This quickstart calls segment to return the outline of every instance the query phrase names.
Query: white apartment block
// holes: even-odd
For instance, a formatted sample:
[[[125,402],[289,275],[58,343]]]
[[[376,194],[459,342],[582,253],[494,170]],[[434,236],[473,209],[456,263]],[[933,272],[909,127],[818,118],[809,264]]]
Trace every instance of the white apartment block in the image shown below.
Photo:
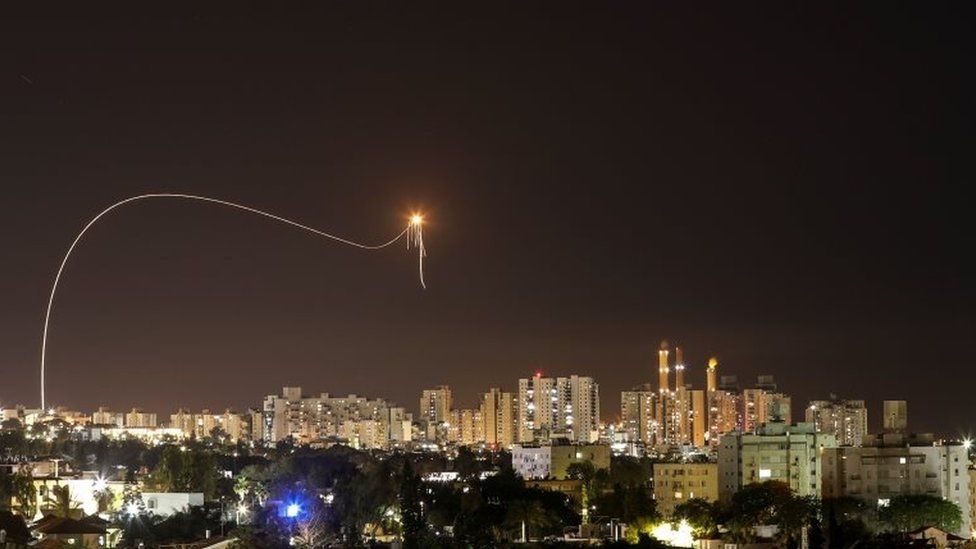
[[[405,443],[412,441],[412,414],[408,412],[402,407],[391,407],[389,410],[389,417],[387,439],[392,443]]]
[[[436,388],[423,390],[419,405],[420,420],[435,425],[448,422],[450,421],[450,414],[453,407],[452,392],[449,386],[443,385]]]
[[[97,411],[93,413],[91,423],[96,426],[115,427],[122,428],[125,424],[125,414],[116,412],[112,412],[107,408],[103,407],[99,407]]]
[[[645,384],[626,391],[621,391],[621,416],[622,428],[628,442],[640,442],[650,446],[656,444],[657,424],[655,416],[656,404],[658,397],[657,393],[650,384]]]
[[[558,412],[558,399],[555,379],[542,377],[540,373],[530,378],[523,378],[519,380],[518,389],[517,414],[517,441],[530,443],[536,440],[543,430],[552,431],[555,427],[554,420]]]
[[[125,427],[130,428],[153,428],[157,427],[157,414],[146,412],[138,408],[133,408],[131,411],[125,414]]]
[[[832,434],[817,433],[811,424],[803,423],[793,425],[777,422],[770,422],[760,426],[755,433],[732,432],[721,437],[718,449],[719,484],[719,497],[724,501],[746,484],[774,480],[786,483],[797,495],[820,497],[823,481],[822,465],[824,450],[838,446]]]
[[[528,446],[516,445],[512,447],[512,465],[515,472],[524,479],[544,479],[551,477],[552,449],[550,446]]]
[[[742,429],[747,432],[753,432],[764,423],[772,421],[781,421],[788,424],[792,422],[791,399],[788,395],[762,388],[754,388],[743,390],[743,412],[742,416],[743,422]]]
[[[249,420],[244,417],[229,410],[221,414],[215,414],[206,409],[196,414],[184,409],[180,409],[170,416],[170,427],[182,430],[185,437],[195,437],[199,439],[211,436],[216,428],[227,434],[231,442],[235,443],[240,440],[249,437],[248,426]]]
[[[342,423],[339,430],[338,437],[345,440],[351,448],[372,450],[385,448],[388,441],[387,430],[387,426],[384,422],[373,419],[367,419],[363,420],[347,420]]]
[[[559,437],[563,437],[582,442],[594,442],[599,436],[599,421],[600,413],[598,384],[590,377],[573,375],[569,377],[546,378],[537,373],[534,377],[520,379],[517,406],[517,433],[519,442],[530,442]]]
[[[830,400],[815,400],[810,402],[805,413],[805,421],[814,425],[818,432],[832,433],[840,446],[861,446],[868,433],[868,422],[865,401],[861,400],[850,400],[838,399],[832,396]]]
[[[741,429],[742,424],[741,411],[742,398],[740,393],[719,389],[707,392],[708,405],[708,441],[713,446],[718,446],[721,437],[727,433]]]
[[[970,483],[968,451],[961,443],[942,443],[934,440],[932,435],[907,436],[900,433],[887,433],[880,436],[870,436],[865,439],[863,447],[843,447],[824,450],[824,487],[823,494],[825,498],[847,496],[860,498],[872,506],[884,506],[893,497],[901,495],[928,495],[943,498],[957,504],[962,511],[963,525],[957,534],[968,538],[972,524],[971,520]]]
[[[356,395],[337,397],[324,393],[317,396],[303,396],[301,387],[285,387],[280,395],[270,395],[265,398],[263,404],[263,432],[265,442],[275,442],[289,437],[300,443],[310,443],[342,438],[342,424],[348,421],[375,420],[382,423],[384,436],[389,432],[390,408],[384,399],[371,399]]]

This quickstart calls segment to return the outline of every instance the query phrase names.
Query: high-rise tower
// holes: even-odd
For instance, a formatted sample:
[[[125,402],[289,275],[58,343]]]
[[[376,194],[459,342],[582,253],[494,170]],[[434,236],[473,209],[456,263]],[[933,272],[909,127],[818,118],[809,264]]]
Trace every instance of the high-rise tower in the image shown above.
[[[669,368],[668,361],[669,353],[667,341],[662,341],[660,345],[659,354],[659,390],[661,394],[666,394],[669,390]]]

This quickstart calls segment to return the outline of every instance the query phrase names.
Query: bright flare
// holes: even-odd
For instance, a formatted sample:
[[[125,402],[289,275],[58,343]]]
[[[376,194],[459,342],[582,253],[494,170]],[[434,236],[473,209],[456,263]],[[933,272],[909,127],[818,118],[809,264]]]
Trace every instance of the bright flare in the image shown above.
[[[666,522],[655,526],[650,534],[659,541],[675,547],[693,547],[694,543],[693,530],[686,520],[682,520],[675,529],[671,523]]]
[[[427,256],[423,240],[423,215],[415,213],[410,217],[410,221],[407,230],[407,248],[409,249],[414,245],[418,250],[419,279],[422,287],[426,290],[426,285],[424,280],[423,263],[423,259]]]

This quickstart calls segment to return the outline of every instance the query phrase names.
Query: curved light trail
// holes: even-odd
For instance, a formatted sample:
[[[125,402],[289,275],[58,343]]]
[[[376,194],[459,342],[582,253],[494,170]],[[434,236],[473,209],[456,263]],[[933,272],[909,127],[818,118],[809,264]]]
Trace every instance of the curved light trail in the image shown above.
[[[422,287],[426,289],[423,272],[423,259],[426,255],[422,231],[423,217],[418,214],[412,215],[408,224],[402,231],[390,240],[381,244],[373,245],[360,243],[331,234],[322,231],[272,213],[229,201],[204,196],[175,193],[149,193],[130,197],[117,202],[106,208],[88,222],[76,237],[62,259],[52,286],[46,310],[43,329],[40,370],[41,386],[41,413],[46,412],[45,384],[46,354],[50,318],[58,285],[66,265],[72,253],[87,231],[105,215],[122,206],[133,202],[150,199],[175,199],[195,201],[216,204],[233,208],[262,216],[336,242],[358,248],[373,251],[385,248],[406,237],[407,248],[416,247],[418,251],[419,279]]]

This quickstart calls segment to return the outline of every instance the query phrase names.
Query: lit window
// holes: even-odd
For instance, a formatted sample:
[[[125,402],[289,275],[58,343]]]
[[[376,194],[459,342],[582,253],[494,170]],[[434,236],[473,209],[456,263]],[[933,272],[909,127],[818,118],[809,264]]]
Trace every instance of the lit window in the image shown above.
[[[772,473],[771,469],[760,469],[759,472],[759,478],[771,478],[772,474]]]

